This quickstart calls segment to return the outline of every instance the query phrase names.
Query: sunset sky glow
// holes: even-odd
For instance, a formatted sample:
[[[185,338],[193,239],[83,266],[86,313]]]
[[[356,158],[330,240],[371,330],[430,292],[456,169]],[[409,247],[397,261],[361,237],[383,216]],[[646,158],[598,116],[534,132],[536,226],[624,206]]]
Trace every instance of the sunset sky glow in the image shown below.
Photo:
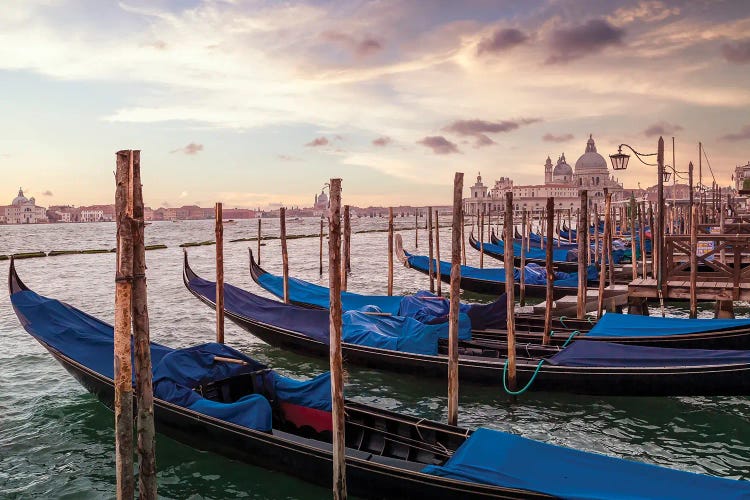
[[[676,137],[676,166],[680,171],[698,160],[697,143],[702,140],[717,180],[727,186],[735,166],[750,161],[750,5],[749,1],[545,0],[275,2],[255,0],[130,0],[119,2],[96,0],[11,0],[0,4],[0,80],[3,90],[0,124],[0,169],[4,196],[8,203],[20,186],[41,205],[112,203],[116,149],[141,149],[145,202],[153,207],[222,201],[229,206],[253,208],[280,204],[308,206],[327,179],[342,176],[345,202],[357,205],[449,204],[454,171],[464,171],[469,181],[481,170],[486,183],[508,175],[518,183],[542,183],[544,159],[564,153],[572,165],[583,152],[590,132],[605,158],[623,141],[645,152],[654,152],[660,133],[667,142],[667,163],[672,163],[671,136]],[[627,188],[655,184],[654,169],[634,163],[619,178]]]

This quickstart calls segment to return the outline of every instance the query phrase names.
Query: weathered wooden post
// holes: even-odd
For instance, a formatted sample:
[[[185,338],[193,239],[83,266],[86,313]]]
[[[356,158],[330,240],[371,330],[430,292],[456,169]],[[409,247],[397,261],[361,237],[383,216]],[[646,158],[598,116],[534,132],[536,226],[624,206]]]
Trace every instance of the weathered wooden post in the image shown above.
[[[549,239],[554,229],[554,197],[547,197],[547,211],[548,215],[547,222],[547,228],[548,240],[545,248],[546,266],[546,296],[545,319],[545,323],[543,335],[543,344],[546,345],[550,342],[552,319],[552,312],[554,296],[554,280],[553,257],[553,248],[552,241]]]
[[[418,248],[418,240],[419,242],[418,233],[418,209],[415,208],[415,249]]]
[[[697,318],[697,270],[698,266],[697,259],[697,225],[698,215],[697,206],[692,206],[691,209],[690,246],[690,305],[689,318]]]
[[[133,192],[133,272],[132,300],[133,342],[135,349],[137,428],[137,445],[139,461],[139,498],[144,499],[156,499],[157,495],[155,452],[155,431],[153,401],[152,370],[150,343],[150,333],[147,296],[145,247],[145,225],[140,163],[140,151],[131,151],[133,158],[132,166]]]
[[[611,254],[607,250],[611,235],[612,228],[611,225],[611,194],[605,189],[605,197],[604,232],[602,240],[602,254],[599,281],[597,311],[597,318],[601,318],[603,312],[604,296],[605,283],[608,260],[611,262]]]
[[[513,236],[514,238],[513,213],[513,194],[511,189],[506,193],[505,222],[505,230],[504,260],[507,315],[508,367],[508,388],[512,391],[516,391],[516,363],[515,340],[515,305],[514,288],[515,282],[514,275]]]
[[[483,269],[483,260],[484,253],[483,249],[484,241],[484,213],[482,212],[478,215],[479,225],[479,235],[480,257],[479,255],[480,261],[480,269]]]
[[[637,247],[636,226],[635,222],[636,218],[635,211],[636,213],[636,202],[633,194],[631,192],[630,205],[630,214],[629,221],[630,225],[631,247],[631,255],[632,277],[633,280],[637,279],[638,275],[637,264],[638,263],[637,256]]]
[[[116,153],[116,185],[115,202],[117,230],[115,293],[114,356],[114,403],[115,425],[116,477],[116,495],[118,499],[130,499],[134,497],[133,457],[133,400],[131,346],[133,263],[132,204],[133,190],[131,173],[133,158],[131,151],[121,150]]]
[[[466,243],[465,226],[464,211],[462,205],[461,215],[462,219],[461,226],[461,243],[462,251],[463,265],[466,265]]]
[[[343,252],[342,263],[343,267],[341,275],[341,279],[342,291],[347,291],[347,286],[348,274],[350,270],[350,238],[351,234],[350,217],[350,205],[344,205],[344,214],[343,223],[344,227],[343,242]]]
[[[435,292],[434,276],[434,244],[433,237],[432,214],[432,207],[427,207],[427,222],[426,220],[428,235],[428,249],[429,257],[428,268],[428,272],[430,284],[430,292],[433,293]]]
[[[257,262],[260,266],[261,262],[261,251],[262,229],[262,219],[258,217],[258,223],[257,244]]]
[[[588,230],[589,226],[587,209],[588,207],[587,190],[580,190],[580,212],[577,229],[578,251],[578,282],[577,305],[577,319],[583,319],[586,312],[587,286],[587,269],[589,253],[589,243]]]
[[[451,240],[452,242],[450,284],[449,335],[448,372],[448,425],[457,425],[458,411],[459,380],[458,365],[458,345],[460,302],[461,258],[461,233],[463,217],[462,208],[463,173],[456,172],[454,179],[454,192]]]
[[[527,243],[527,212],[524,208],[522,212],[522,221],[521,223],[522,229],[520,265],[519,290],[519,302],[521,306],[525,306],[525,274]],[[509,240],[511,241],[505,245],[513,245],[513,240]],[[513,266],[514,262],[510,262],[509,265]]]
[[[224,343],[224,280],[223,237],[223,216],[222,203],[215,203],[215,210],[216,270],[216,299],[215,303],[216,325],[216,341],[219,343]]]
[[[440,244],[439,221],[439,214],[438,210],[435,210],[435,229],[434,233],[435,239],[436,263],[436,267],[437,273],[436,281],[437,295],[442,297],[442,276],[441,267]]]
[[[643,202],[638,204],[638,213],[639,235],[640,245],[642,261],[642,277],[645,279],[647,276],[647,267],[646,246],[645,241],[646,237],[645,226],[645,219],[644,215],[645,207],[645,202]]]
[[[279,210],[280,224],[280,236],[282,256],[283,276],[283,297],[284,303],[289,303],[288,279],[289,275],[288,260],[288,253],[286,235],[286,208],[281,206]]]
[[[345,435],[344,379],[341,343],[342,329],[341,276],[341,179],[330,179],[329,200],[330,205],[329,214],[329,301],[330,305],[329,314],[330,333],[329,344],[329,360],[331,376],[331,389],[333,432],[333,496],[335,500],[342,500],[347,498],[346,476]]]
[[[393,265],[394,241],[393,212],[393,208],[389,206],[388,233],[388,272],[387,295],[392,297],[393,293],[393,274],[394,270]]]
[[[321,216],[320,223],[319,246],[319,272],[322,277],[323,271],[323,248],[324,230],[323,226],[324,222]]]

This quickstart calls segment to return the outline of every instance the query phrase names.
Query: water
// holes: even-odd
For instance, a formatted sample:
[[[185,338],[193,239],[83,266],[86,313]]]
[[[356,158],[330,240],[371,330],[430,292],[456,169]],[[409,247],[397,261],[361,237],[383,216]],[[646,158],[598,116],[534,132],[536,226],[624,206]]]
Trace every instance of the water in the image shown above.
[[[467,427],[488,426],[544,441],[625,458],[726,477],[750,479],[750,398],[740,397],[613,398],[527,393],[513,406],[500,390],[465,385],[461,387],[459,423]],[[0,498],[40,498],[44,497],[105,498],[114,496],[114,441],[112,413],[95,400],[21,328],[4,293],[0,295],[0,465]],[[167,498],[330,498],[330,492],[286,476],[189,448],[159,434],[157,444],[159,494]],[[181,279],[181,243],[214,239],[212,221],[179,222],[157,222],[146,227],[147,244],[167,244],[169,249],[147,252],[149,302],[153,340],[175,347],[213,340],[214,312],[186,292]],[[114,254],[61,256],[17,261],[19,275],[36,292],[68,302],[111,323],[113,316]],[[422,417],[444,420],[447,412],[446,382],[360,369],[351,365],[347,396],[363,402]],[[62,225],[0,226],[0,254],[25,251],[114,248],[114,223]],[[348,289],[365,293],[385,293],[387,244],[385,232],[352,235],[352,271]],[[265,345],[228,321],[226,325],[226,342],[291,376],[308,377],[326,369],[326,361],[292,354]],[[318,272],[318,238],[289,240],[291,274],[324,285],[327,281],[327,264],[322,279]],[[247,247],[257,248],[255,242],[225,243],[225,281],[264,294],[249,277]],[[427,277],[395,262],[395,289],[404,293],[427,287]],[[214,246],[189,248],[192,267],[202,276],[213,277]],[[280,244],[272,239],[262,247],[261,264],[271,272],[281,273]],[[225,226],[225,241],[256,235],[256,220]],[[315,234],[319,229],[318,219],[288,220],[288,234]],[[414,250],[413,218],[396,218],[407,249]],[[353,219],[353,231],[386,228],[386,219]],[[278,236],[278,220],[263,220],[264,234]],[[440,241],[444,260],[448,254],[450,242],[447,230]],[[671,304],[667,310],[670,315],[686,315],[682,306]],[[426,232],[421,228],[419,253],[427,252]],[[478,253],[469,247],[469,264],[478,265]],[[7,276],[7,261],[1,261],[0,278]],[[710,307],[700,314],[710,316]],[[484,264],[498,264],[490,258]]]

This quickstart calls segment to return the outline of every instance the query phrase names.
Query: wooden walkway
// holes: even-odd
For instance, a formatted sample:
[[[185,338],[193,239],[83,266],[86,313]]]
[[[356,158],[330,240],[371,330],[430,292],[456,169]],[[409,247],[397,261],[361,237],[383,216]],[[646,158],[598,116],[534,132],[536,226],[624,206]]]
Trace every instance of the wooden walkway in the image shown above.
[[[727,300],[741,300],[745,301],[750,300],[750,282],[741,283],[735,288],[734,283],[723,281],[696,281],[696,299],[704,301]],[[633,297],[658,298],[657,279],[635,279],[628,286],[628,295]],[[680,280],[668,280],[666,284],[666,290],[665,299],[690,300],[690,281]]]

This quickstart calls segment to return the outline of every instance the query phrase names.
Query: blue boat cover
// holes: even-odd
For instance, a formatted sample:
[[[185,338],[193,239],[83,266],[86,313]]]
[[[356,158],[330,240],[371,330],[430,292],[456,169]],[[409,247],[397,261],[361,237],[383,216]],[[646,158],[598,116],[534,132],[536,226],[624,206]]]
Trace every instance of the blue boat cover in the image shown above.
[[[505,270],[501,268],[487,268],[483,269],[461,265],[461,277],[493,282],[500,284],[505,283]],[[527,284],[546,284],[546,269],[536,264],[527,264],[525,278]],[[577,273],[567,273],[555,271],[555,287],[578,287]],[[424,272],[428,272],[429,258],[425,256],[413,255],[405,252],[409,265]],[[441,275],[450,275],[450,262],[440,261]],[[598,273],[595,266],[588,266],[588,280],[596,279]],[[520,281],[520,271],[516,268],[514,272],[515,283]],[[433,258],[433,265],[437,262]]]
[[[750,482],[719,478],[577,450],[536,441],[515,435],[480,427],[466,440],[443,466],[428,466],[421,472],[452,479],[541,492],[568,499],[672,499],[679,500],[717,498],[728,499],[750,498]]]
[[[578,340],[548,359],[549,364],[564,366],[589,367],[663,367],[744,364],[750,363],[750,351],[742,350],[712,350],[654,347],[618,344],[613,342],[602,342]]]
[[[592,337],[640,337],[663,336],[682,335],[742,328],[750,328],[750,319],[701,319],[665,318],[654,316],[629,315],[613,313],[606,313],[586,335]]]
[[[342,342],[412,353],[433,355],[437,353],[438,338],[447,338],[449,324],[445,323],[430,325],[422,323],[412,318],[371,315],[361,311],[350,311],[343,314]],[[279,302],[259,296],[225,283],[224,299],[225,303],[225,310],[233,314],[259,322],[302,334],[325,344],[329,344],[329,312],[324,310],[316,310]],[[194,276],[189,282],[190,289],[215,303],[215,283]],[[471,338],[470,319],[464,317],[458,338]]]
[[[419,291],[413,296],[389,296],[365,295],[348,292],[341,292],[343,311],[383,312],[396,316],[406,316],[428,324],[440,323],[448,321],[449,304],[448,300],[436,300],[437,295],[425,291]],[[291,301],[298,304],[309,304],[325,309],[329,309],[330,290],[326,287],[295,278],[288,278],[288,293]],[[470,333],[475,317],[486,329],[497,322],[497,311],[479,307],[471,315],[467,315],[474,305],[461,303],[460,312],[467,314],[460,317],[460,326],[464,334],[470,339]],[[283,298],[283,278],[266,272],[258,277],[257,281],[260,286],[278,297]]]
[[[214,417],[253,429],[264,431],[271,431],[271,407],[267,398],[259,394],[247,395],[232,403],[221,403],[205,399],[192,389],[200,385],[246,373],[257,373],[262,377],[268,377],[269,395],[283,401],[319,409],[330,409],[330,379],[327,373],[309,381],[298,381],[281,376],[249,357],[225,345],[212,343],[181,349],[174,349],[151,342],[154,392],[156,398]],[[11,301],[22,324],[29,333],[44,344],[105,377],[112,379],[114,348],[112,326],[65,303],[41,296],[32,291],[22,291],[11,294]],[[232,358],[244,361],[245,365],[214,360],[216,356]]]
[[[499,239],[497,244],[493,243],[483,242],[482,246],[484,250],[494,254],[504,255],[504,242]],[[527,249],[525,256],[531,259],[542,260],[546,260],[546,250],[538,248],[532,247]],[[553,248],[553,262],[567,262],[570,249],[562,248],[561,249]],[[514,256],[521,256],[521,244],[514,242]]]

